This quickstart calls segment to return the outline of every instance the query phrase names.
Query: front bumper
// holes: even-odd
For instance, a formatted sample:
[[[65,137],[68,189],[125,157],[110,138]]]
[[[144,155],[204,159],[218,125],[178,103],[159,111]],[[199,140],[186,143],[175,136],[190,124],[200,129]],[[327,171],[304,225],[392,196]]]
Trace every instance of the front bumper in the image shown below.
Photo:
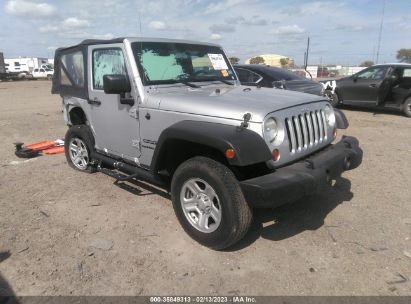
[[[320,151],[294,164],[275,170],[275,172],[262,176],[242,181],[240,184],[243,192],[249,204],[254,207],[276,207],[322,191],[333,180],[340,176],[344,171],[353,169],[361,165],[363,153],[356,138],[344,136],[341,141],[334,145],[331,145]]]

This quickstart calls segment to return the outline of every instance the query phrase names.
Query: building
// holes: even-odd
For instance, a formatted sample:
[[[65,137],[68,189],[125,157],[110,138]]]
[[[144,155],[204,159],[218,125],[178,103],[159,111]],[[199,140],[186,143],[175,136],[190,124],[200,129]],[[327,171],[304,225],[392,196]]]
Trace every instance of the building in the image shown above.
[[[277,54],[264,54],[262,55],[258,55],[251,57],[262,57],[264,60],[264,64],[265,64],[276,67],[282,67],[281,60],[282,59],[288,60],[288,66],[293,66],[294,64],[294,59],[293,59],[289,57]],[[250,64],[250,59],[252,58],[250,58],[245,61],[246,64]]]

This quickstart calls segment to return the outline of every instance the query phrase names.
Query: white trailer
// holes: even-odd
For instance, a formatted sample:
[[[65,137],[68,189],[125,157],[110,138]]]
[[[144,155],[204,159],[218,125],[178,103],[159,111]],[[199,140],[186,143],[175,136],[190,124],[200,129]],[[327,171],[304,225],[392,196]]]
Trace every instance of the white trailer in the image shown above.
[[[26,57],[22,58],[19,58],[5,59],[6,69],[8,72],[13,73],[18,73],[22,76],[20,77],[31,76],[32,74],[34,69],[42,68],[53,69],[51,68],[53,67],[48,65],[48,59],[46,58],[30,57]]]

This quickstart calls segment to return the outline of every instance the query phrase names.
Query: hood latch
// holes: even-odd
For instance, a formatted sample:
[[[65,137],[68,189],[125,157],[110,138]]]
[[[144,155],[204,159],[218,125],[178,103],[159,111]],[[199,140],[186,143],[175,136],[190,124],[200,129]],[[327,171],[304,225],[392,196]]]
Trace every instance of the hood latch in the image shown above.
[[[240,127],[243,128],[248,128],[250,119],[251,119],[251,113],[247,113],[243,115],[243,122],[241,122]]]

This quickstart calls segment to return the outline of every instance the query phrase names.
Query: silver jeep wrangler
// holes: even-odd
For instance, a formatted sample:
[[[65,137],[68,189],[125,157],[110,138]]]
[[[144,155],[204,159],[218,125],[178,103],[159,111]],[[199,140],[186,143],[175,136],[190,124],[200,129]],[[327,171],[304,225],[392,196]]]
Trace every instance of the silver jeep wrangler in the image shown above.
[[[55,56],[55,69],[52,92],[62,96],[65,120],[69,127],[65,140],[65,152],[69,165],[75,169],[87,172],[100,171],[122,181],[137,179],[147,181],[170,192],[175,213],[186,232],[199,243],[215,249],[224,249],[239,241],[246,233],[252,220],[252,208],[273,207],[316,193],[347,170],[356,168],[362,162],[362,152],[355,137],[345,137],[338,143],[332,144],[338,128],[348,128],[348,123],[343,113],[331,107],[329,102],[318,96],[290,91],[241,86],[233,68],[220,45],[188,41],[144,38],[119,38],[111,40],[86,40],[76,46],[58,49]]]

